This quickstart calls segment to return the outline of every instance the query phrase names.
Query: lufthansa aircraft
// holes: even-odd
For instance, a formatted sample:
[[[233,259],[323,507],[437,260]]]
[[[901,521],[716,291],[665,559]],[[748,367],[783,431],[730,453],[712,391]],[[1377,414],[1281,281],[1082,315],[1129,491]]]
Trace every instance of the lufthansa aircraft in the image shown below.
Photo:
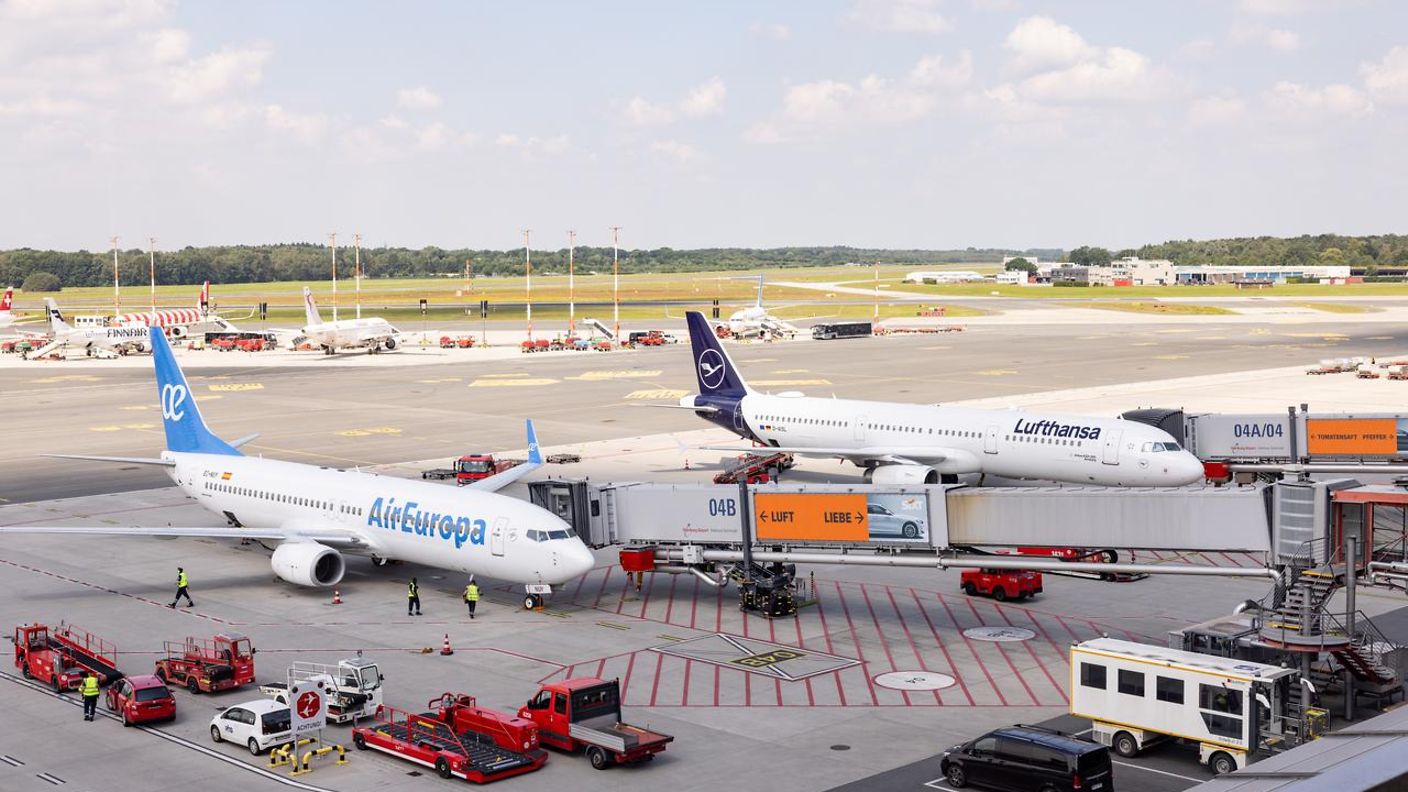
[[[158,459],[54,454],[63,458],[163,466],[175,483],[206,509],[226,519],[231,528],[7,526],[1,532],[235,538],[278,541],[271,558],[274,573],[287,582],[303,586],[330,587],[341,581],[345,570],[343,551],[371,556],[375,563],[398,560],[526,584],[531,608],[550,587],[578,577],[594,567],[594,556],[566,523],[543,508],[494,492],[542,465],[532,421],[527,422],[529,461],[463,488],[242,455],[236,448],[255,436],[227,443],[208,431],[188,385],[160,328],[151,328],[149,341],[154,354],[157,390],[168,446]]]
[[[865,468],[865,479],[877,484],[906,485],[939,482],[941,478],[965,474],[990,474],[1001,477],[1116,486],[1183,486],[1203,479],[1202,463],[1162,430],[1140,423],[1116,419],[827,398],[808,398],[797,392],[762,394],[749,389],[700,312],[687,313],[699,394],[682,398],[679,405],[747,439],[798,455],[843,458]],[[706,445],[706,449],[749,451],[756,449]]]

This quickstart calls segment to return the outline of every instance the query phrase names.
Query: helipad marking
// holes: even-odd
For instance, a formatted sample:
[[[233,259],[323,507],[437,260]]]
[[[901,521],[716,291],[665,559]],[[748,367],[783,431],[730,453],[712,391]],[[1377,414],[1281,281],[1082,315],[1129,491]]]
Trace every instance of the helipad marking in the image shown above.
[[[766,387],[795,386],[816,385],[828,385],[833,384],[827,379],[817,378],[819,379],[790,379],[760,380],[754,381],[750,384]]]
[[[872,679],[876,684],[886,688],[897,690],[938,690],[947,688],[956,684],[956,678],[942,673],[923,671],[896,671],[877,675]]]
[[[516,377],[515,378],[493,379],[477,379],[466,387],[497,387],[542,386],[557,384],[559,380],[548,378],[538,378]]]
[[[624,397],[625,399],[636,400],[677,399],[687,395],[688,391],[684,390],[666,389],[654,389],[652,390],[639,390],[631,392]]]
[[[795,681],[859,665],[859,661],[852,658],[755,639],[719,633],[654,647],[650,651],[788,681]]]
[[[659,377],[663,372],[659,370],[601,370],[597,371],[589,371],[573,376],[564,378],[569,380],[592,381],[601,381],[617,379],[644,378]]]
[[[1036,636],[1035,632],[1024,628],[1012,627],[973,627],[963,631],[964,636],[970,639],[991,642],[1018,642],[1030,640]]]
[[[260,383],[228,383],[226,384],[217,384],[209,385],[208,389],[213,392],[236,392],[261,390],[265,387]]]

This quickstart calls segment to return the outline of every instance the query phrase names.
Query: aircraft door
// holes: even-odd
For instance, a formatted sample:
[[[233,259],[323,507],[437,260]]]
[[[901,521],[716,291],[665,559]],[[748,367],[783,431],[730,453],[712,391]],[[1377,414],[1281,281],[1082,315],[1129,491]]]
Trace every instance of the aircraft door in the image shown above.
[[[491,554],[495,556],[503,556],[505,551],[505,537],[507,520],[504,518],[497,518],[491,528],[490,539]]]
[[[865,416],[860,416],[854,419],[853,436],[856,441],[865,441],[865,426],[867,419]]]
[[[1103,446],[1102,463],[1109,465],[1115,465],[1119,464],[1119,450],[1122,437],[1122,431],[1117,430],[1108,433],[1103,436]]]
[[[998,454],[998,441],[999,427],[995,425],[990,425],[986,427],[984,439],[984,452],[988,454]]]

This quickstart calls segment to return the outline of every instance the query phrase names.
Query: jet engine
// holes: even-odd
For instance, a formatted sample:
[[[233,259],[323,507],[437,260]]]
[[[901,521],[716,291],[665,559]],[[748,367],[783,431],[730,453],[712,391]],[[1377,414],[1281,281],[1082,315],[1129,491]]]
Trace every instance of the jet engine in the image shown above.
[[[864,474],[864,480],[868,483],[885,486],[901,486],[931,484],[936,484],[940,482],[940,474],[933,467],[908,464],[886,464],[867,469]]]
[[[275,548],[271,560],[273,571],[284,581],[298,585],[313,587],[328,587],[338,584],[345,574],[345,562],[342,555],[336,550],[320,543],[308,541],[302,542],[283,542]]]

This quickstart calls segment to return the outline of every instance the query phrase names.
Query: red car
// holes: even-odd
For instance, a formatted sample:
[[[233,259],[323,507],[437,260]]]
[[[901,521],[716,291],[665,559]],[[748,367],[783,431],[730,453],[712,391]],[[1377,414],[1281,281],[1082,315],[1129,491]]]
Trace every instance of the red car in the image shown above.
[[[107,709],[121,715],[125,726],[161,720],[174,720],[176,713],[176,702],[170,691],[158,677],[150,675],[138,675],[124,678],[109,686],[105,693]]]
[[[1009,599],[1022,600],[1042,592],[1042,576],[1040,572],[1015,570],[991,569],[966,569],[961,572],[961,588],[969,596],[983,595],[992,597],[1001,602]]]

